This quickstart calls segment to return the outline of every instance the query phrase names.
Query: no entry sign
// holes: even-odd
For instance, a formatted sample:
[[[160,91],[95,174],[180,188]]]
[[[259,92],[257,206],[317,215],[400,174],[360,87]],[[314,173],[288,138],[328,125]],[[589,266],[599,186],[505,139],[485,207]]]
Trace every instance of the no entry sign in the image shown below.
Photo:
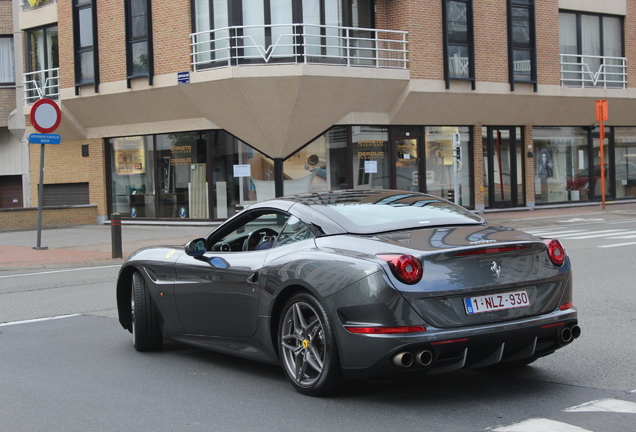
[[[36,101],[33,105],[30,112],[30,119],[31,123],[36,130],[44,134],[50,133],[57,129],[61,121],[61,112],[59,107],[55,101],[47,98],[43,98]]]

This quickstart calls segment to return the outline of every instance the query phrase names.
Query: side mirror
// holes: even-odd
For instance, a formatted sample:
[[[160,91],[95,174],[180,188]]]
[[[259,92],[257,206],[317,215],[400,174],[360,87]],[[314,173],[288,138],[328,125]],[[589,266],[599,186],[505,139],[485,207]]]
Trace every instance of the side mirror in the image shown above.
[[[185,246],[185,253],[190,256],[197,258],[201,257],[205,254],[207,250],[206,245],[206,240],[202,238],[198,238],[188,242]]]

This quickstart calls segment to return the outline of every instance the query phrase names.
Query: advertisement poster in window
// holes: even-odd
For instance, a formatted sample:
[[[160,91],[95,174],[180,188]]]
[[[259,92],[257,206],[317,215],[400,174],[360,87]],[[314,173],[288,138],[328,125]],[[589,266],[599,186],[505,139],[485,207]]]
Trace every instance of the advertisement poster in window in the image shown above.
[[[115,172],[119,175],[144,174],[146,166],[145,159],[144,144],[143,137],[139,136],[135,137],[127,137],[114,139]]]
[[[538,167],[537,170],[540,178],[548,178],[553,177],[553,167],[552,152],[548,149],[545,148],[540,151],[539,158],[537,159],[538,163]]]

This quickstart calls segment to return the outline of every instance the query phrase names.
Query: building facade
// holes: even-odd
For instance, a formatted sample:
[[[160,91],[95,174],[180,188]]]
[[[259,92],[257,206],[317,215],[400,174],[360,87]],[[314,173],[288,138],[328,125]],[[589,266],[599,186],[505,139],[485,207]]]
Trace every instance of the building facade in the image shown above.
[[[450,199],[479,212],[489,209],[585,203],[601,200],[601,173],[606,177],[606,200],[636,199],[636,30],[636,0],[479,0],[177,0],[170,2],[143,0],[15,0],[22,43],[22,113],[30,133],[28,114],[33,103],[42,96],[57,100],[62,111],[61,144],[45,149],[44,201],[49,204],[97,204],[100,221],[117,211],[123,218],[170,219],[225,219],[239,206],[285,194],[351,188],[388,188],[426,192]],[[607,100],[609,110],[601,156],[600,130],[595,108],[596,100]],[[40,145],[30,144],[30,172],[38,172]],[[25,196],[37,197],[36,181]]]

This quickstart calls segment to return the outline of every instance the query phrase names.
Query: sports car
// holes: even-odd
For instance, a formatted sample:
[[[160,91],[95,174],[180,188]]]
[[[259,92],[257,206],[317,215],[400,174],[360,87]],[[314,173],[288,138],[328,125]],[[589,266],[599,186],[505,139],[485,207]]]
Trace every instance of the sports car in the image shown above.
[[[166,338],[254,360],[280,364],[292,385],[301,393],[320,396],[337,391],[345,380],[396,377],[499,365],[526,365],[571,343],[581,332],[573,305],[571,265],[565,249],[557,239],[544,240],[513,229],[489,223],[469,210],[429,194],[390,190],[345,190],[299,194],[256,203],[230,218],[205,237],[194,239],[182,247],[162,246],[141,249],[126,259],[119,273],[116,292],[120,325],[132,333],[133,345],[139,351],[160,350]]]

